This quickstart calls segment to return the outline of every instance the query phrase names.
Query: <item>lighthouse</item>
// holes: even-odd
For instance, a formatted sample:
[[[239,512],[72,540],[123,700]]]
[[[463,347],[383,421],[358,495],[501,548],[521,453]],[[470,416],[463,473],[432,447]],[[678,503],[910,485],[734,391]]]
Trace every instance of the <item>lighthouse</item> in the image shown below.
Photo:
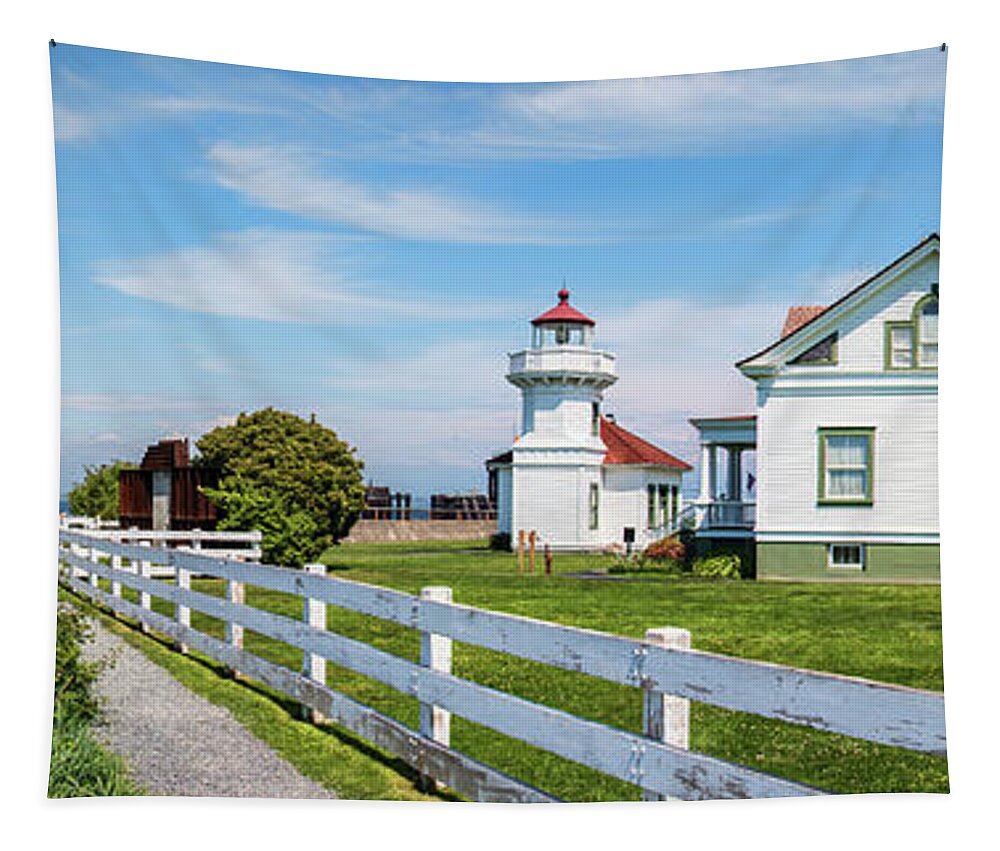
[[[497,501],[498,531],[515,538],[519,532],[535,532],[540,543],[556,550],[591,550],[614,544],[642,546],[671,532],[680,512],[680,479],[690,466],[632,433],[601,412],[605,391],[617,381],[616,357],[596,344],[596,322],[570,304],[570,292],[564,288],[558,294],[558,304],[531,321],[530,347],[510,353],[506,379],[521,392],[521,427],[511,449],[487,461]]]

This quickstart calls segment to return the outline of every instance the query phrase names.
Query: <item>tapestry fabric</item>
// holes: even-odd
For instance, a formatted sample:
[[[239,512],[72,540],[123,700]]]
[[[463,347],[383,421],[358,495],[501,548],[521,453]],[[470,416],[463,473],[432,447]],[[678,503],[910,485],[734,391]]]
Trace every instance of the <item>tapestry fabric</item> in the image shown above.
[[[51,43],[61,283],[62,423],[58,640],[49,796],[150,795],[502,801],[660,801],[948,790],[941,631],[937,413],[941,159],[947,47],[808,65],[657,78],[505,84],[370,79],[227,65]]]

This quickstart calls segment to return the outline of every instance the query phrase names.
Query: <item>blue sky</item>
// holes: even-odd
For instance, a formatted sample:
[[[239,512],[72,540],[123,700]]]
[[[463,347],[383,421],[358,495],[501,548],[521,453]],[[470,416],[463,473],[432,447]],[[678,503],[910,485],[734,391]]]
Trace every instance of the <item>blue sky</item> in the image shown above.
[[[138,456],[146,445],[168,435],[197,436],[243,412],[269,405],[316,416],[359,450],[371,479],[418,495],[486,486],[482,460],[509,445],[517,429],[518,393],[503,380],[506,353],[528,343],[529,319],[551,306],[564,277],[575,305],[596,319],[599,344],[617,353],[620,377],[604,404],[623,425],[694,462],[697,442],[688,416],[751,411],[752,387],[731,364],[775,338],[788,305],[827,303],[938,227],[945,56],[938,48],[866,59],[740,72],[611,81],[526,84],[433,83],[347,78],[181,60],[63,45],[52,50],[60,240],[62,351],[62,492],[81,477],[82,465]]]

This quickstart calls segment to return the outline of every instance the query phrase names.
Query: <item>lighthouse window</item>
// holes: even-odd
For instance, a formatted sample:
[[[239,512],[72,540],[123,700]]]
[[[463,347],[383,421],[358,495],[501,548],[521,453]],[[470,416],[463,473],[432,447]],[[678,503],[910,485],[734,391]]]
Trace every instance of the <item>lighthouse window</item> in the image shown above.
[[[656,502],[657,492],[656,485],[651,484],[647,486],[647,525],[650,529],[657,527],[657,510],[657,500]]]
[[[569,341],[569,328],[565,325],[558,325],[556,328],[556,343],[559,345],[566,345]]]
[[[591,423],[591,428],[592,434],[596,436],[599,435],[600,427],[600,404],[597,402],[592,402]]]
[[[598,484],[591,483],[589,493],[590,497],[589,506],[589,529],[594,530],[599,529],[599,503],[600,497]]]

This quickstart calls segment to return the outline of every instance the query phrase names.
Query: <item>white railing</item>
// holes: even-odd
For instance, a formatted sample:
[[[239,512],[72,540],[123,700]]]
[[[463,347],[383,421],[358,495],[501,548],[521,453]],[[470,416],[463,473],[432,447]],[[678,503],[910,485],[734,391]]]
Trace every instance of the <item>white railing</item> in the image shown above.
[[[704,506],[705,512],[701,528],[740,529],[753,529],[755,525],[756,504],[752,502],[732,501],[714,501]]]
[[[70,515],[60,515],[60,524],[61,528],[92,530],[113,529],[117,529],[121,528],[118,520],[105,519],[94,517]]]
[[[419,596],[324,575],[325,567],[312,564],[304,571],[237,562],[186,551],[124,544],[88,532],[60,531],[62,581],[74,591],[173,639],[181,650],[191,648],[302,703],[305,707],[402,758],[426,776],[478,801],[555,801],[554,797],[449,747],[450,713],[640,787],[646,799],[693,799],[826,794],[822,790],[688,750],[688,713],[691,700],[907,749],[944,755],[946,748],[943,694],[692,650],[687,630],[651,629],[642,641],[455,604],[448,588],[426,588]],[[452,640],[638,688],[643,696],[644,734],[630,733],[451,675]],[[400,624],[422,633],[421,663],[417,664],[327,630],[326,604]],[[380,681],[421,701],[419,732],[329,687],[325,681],[325,660]],[[242,649],[244,628],[305,651],[301,673],[267,661]],[[298,620],[246,605],[245,584],[295,595],[303,599],[303,617]],[[226,640],[207,635],[189,626],[192,609],[226,622]],[[192,573],[216,577],[227,582],[225,598],[190,589]],[[151,560],[177,570],[177,584],[150,577]],[[153,596],[173,605],[173,616],[152,610]],[[137,574],[122,570],[123,558],[141,563]],[[122,586],[138,591],[138,604],[122,597]]]
[[[587,348],[575,347],[527,350],[510,354],[510,373],[553,372],[582,373],[601,373],[614,376],[615,372],[615,356],[610,353]]]
[[[134,527],[122,530],[115,521],[97,521],[92,518],[77,518],[61,518],[60,527],[66,530],[85,529],[101,539],[121,543],[138,544],[149,547],[165,547],[196,552],[204,551],[216,557],[242,561],[259,562],[262,557],[262,532],[254,530],[247,531],[233,530],[145,530]],[[159,578],[174,578],[173,567],[157,563],[152,567],[153,575]]]

